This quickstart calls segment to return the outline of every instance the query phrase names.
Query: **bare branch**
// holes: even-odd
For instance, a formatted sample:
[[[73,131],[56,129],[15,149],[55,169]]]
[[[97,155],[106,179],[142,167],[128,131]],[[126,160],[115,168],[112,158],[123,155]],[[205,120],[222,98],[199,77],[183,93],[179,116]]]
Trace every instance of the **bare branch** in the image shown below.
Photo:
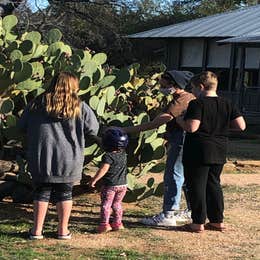
[[[0,16],[3,17],[4,17],[13,13],[14,11],[24,0],[16,0],[12,1],[5,1],[4,3],[0,3]]]

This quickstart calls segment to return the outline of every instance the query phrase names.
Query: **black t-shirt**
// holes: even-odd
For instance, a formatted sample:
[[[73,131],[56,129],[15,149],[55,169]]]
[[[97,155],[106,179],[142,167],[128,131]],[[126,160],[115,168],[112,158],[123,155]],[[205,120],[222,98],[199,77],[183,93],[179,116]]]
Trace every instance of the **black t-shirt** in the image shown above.
[[[196,119],[201,121],[199,128],[195,133],[187,133],[185,139],[183,155],[183,160],[184,164],[224,164],[226,161],[227,141],[227,137],[231,120],[233,120],[241,115],[236,106],[232,105],[232,102],[222,97],[203,97],[190,102],[184,119]]]
[[[109,186],[126,185],[127,183],[126,174],[127,176],[127,156],[125,151],[122,151],[118,152],[108,152],[104,155],[102,159],[102,163],[106,163],[111,165],[108,171],[104,176],[102,179],[103,179],[104,183],[105,186]]]

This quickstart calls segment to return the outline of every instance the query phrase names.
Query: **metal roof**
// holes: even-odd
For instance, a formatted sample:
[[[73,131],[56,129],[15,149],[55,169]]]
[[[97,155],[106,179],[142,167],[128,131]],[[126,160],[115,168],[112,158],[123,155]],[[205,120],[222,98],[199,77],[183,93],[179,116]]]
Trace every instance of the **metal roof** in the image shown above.
[[[216,42],[219,43],[223,44],[228,43],[260,43],[260,33],[258,36],[254,36],[248,35],[244,36],[234,37],[218,41]]]
[[[249,7],[242,8],[231,11],[210,16],[192,20],[181,23],[158,28],[134,34],[127,36],[130,38],[170,38],[189,37],[187,38],[196,37],[234,37],[244,35],[260,35],[260,4]]]

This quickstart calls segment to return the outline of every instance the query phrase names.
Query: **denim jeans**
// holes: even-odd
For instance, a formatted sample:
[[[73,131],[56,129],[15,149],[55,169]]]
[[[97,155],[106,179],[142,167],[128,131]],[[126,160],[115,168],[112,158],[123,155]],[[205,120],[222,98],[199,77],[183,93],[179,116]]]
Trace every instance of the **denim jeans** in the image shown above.
[[[169,215],[173,214],[175,210],[179,210],[180,208],[181,195],[182,189],[184,182],[184,170],[182,162],[183,142],[184,142],[185,134],[182,129],[177,129],[171,133],[168,137],[167,150],[167,155],[166,166],[164,174],[164,189],[163,210],[164,214]],[[185,192],[186,199],[188,208],[189,208],[189,204],[187,198],[187,193]]]

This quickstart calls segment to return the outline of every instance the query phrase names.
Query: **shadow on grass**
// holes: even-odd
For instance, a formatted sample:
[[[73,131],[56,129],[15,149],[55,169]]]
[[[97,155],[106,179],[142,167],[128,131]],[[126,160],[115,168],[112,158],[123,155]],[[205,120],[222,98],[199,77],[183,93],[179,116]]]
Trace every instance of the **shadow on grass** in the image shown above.
[[[27,239],[29,230],[33,224],[33,204],[21,204],[10,202],[0,202],[0,236],[6,236],[9,238],[15,238]],[[75,211],[73,208],[69,225],[72,233],[87,233],[94,234],[96,233],[96,229],[99,224],[100,218],[100,212],[93,212],[92,210],[77,209],[78,204],[76,201],[75,206]],[[56,232],[57,228],[58,220],[55,206],[51,204],[48,210],[44,226],[44,233],[46,237],[51,238],[56,238],[57,234]],[[141,217],[145,217],[139,212],[131,212],[127,215],[127,209],[122,221],[127,229],[144,227],[145,228],[147,227],[138,222]],[[87,205],[96,208],[96,203]]]
[[[2,220],[7,219],[5,218],[9,216],[13,219],[17,219],[16,218],[21,216],[21,212],[23,216],[29,215],[32,213],[27,210],[29,210],[33,208],[33,205],[31,204],[24,204],[9,202],[0,202],[0,220]]]
[[[5,237],[9,240],[13,240],[18,238],[21,239],[28,239],[28,231],[19,232],[19,231],[14,232],[12,231],[7,232],[9,231],[2,232],[4,231],[0,231],[0,237],[2,241],[7,240],[3,238]]]

